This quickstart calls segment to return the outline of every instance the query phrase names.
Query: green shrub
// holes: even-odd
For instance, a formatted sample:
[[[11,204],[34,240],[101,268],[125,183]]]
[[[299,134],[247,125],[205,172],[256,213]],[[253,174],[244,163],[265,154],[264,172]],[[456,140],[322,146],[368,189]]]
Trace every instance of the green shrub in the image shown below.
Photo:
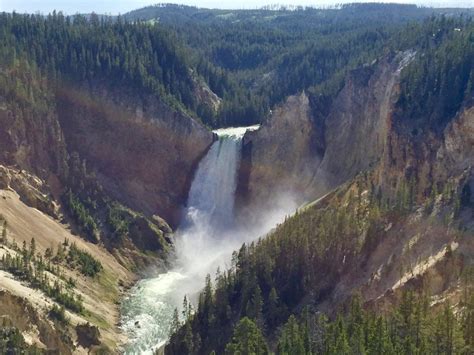
[[[73,243],[70,248],[68,254],[68,262],[79,265],[80,272],[86,276],[92,277],[99,273],[103,268],[101,263],[90,254],[88,252],[81,250]]]
[[[66,315],[64,306],[57,306],[55,303],[50,310],[49,313],[50,318],[54,319],[60,322],[61,323],[68,323],[68,320]]]

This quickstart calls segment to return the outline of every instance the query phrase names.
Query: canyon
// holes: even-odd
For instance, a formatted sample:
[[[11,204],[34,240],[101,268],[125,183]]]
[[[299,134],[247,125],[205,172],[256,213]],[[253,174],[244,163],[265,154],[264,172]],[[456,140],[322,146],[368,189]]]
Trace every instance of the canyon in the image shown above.
[[[124,63],[113,61],[114,46],[106,55],[83,60],[112,76],[84,74],[88,79],[74,80],[58,71],[52,72],[16,59],[0,65],[0,253],[0,314],[5,332],[19,332],[24,347],[63,353],[162,353],[171,354],[225,352],[235,326],[245,315],[261,328],[272,352],[278,350],[277,339],[289,316],[302,317],[308,312],[334,318],[358,295],[364,308],[385,314],[402,302],[407,292],[426,293],[433,310],[442,304],[452,305],[455,315],[466,311],[465,295],[473,291],[470,276],[474,259],[474,101],[472,60],[466,47],[448,47],[473,26],[462,22],[455,32],[447,21],[432,19],[418,28],[418,32],[447,27],[438,35],[397,47],[391,42],[398,34],[386,34],[383,50],[371,44],[367,55],[330,70],[320,81],[286,91],[281,101],[277,88],[265,89],[278,82],[278,66],[232,73],[243,77],[242,82],[231,82],[224,69],[203,61],[208,53],[184,46],[188,36],[148,25],[103,23],[104,33],[126,31],[145,39],[143,54],[155,39],[165,54],[153,52],[145,60],[127,50]],[[458,90],[429,88],[428,58],[434,58],[432,68],[444,54],[453,52],[467,62],[446,64],[455,80],[447,80],[440,68],[431,83],[453,83]],[[262,121],[248,127],[222,127],[223,122],[253,123],[258,115]],[[215,40],[211,27],[195,28]],[[112,78],[118,65],[125,79]],[[56,25],[62,21],[60,17],[47,20]],[[269,310],[278,303],[277,317]],[[189,62],[180,58],[194,52]],[[420,91],[426,100],[415,99]],[[184,47],[171,47],[173,40]],[[244,81],[249,91],[241,92]]]
[[[473,107],[466,106],[446,128],[443,141],[429,135],[422,141],[415,141],[410,132],[399,129],[394,121],[400,71],[411,59],[414,53],[408,52],[382,58],[369,66],[355,70],[349,74],[340,93],[330,101],[304,93],[288,98],[285,103],[276,108],[259,129],[244,133],[242,144],[242,157],[236,164],[236,222],[251,221],[252,210],[256,222],[261,218],[254,211],[285,203],[287,214],[289,201],[296,206],[316,200],[306,208],[319,208],[339,200],[336,194],[354,189],[360,172],[375,167],[372,184],[395,186],[419,154],[424,155],[417,177],[428,184],[428,179],[449,179],[459,186],[473,186],[472,168],[474,153]],[[19,241],[26,240],[32,229],[41,251],[63,237],[84,244],[69,231],[69,227],[59,223],[58,199],[62,186],[61,179],[66,169],[68,153],[77,151],[97,177],[107,194],[145,215],[160,214],[173,226],[177,225],[190,188],[193,201],[192,178],[198,165],[214,140],[213,134],[189,117],[171,111],[163,106],[155,105],[118,103],[112,99],[69,89],[67,93],[61,92],[59,109],[44,116],[44,122],[31,121],[26,117],[16,116],[3,105],[3,126],[9,125],[8,139],[2,140],[5,166],[2,175],[3,201],[2,214],[8,222],[9,235]],[[434,279],[444,258],[436,253],[450,243],[466,243],[451,250],[462,250],[464,257],[470,259],[471,244],[449,233],[439,235],[435,241],[429,229],[419,233],[420,217],[412,216],[398,223],[386,221],[387,236],[374,250],[367,253],[363,272],[348,258],[344,267],[336,272],[334,295],[320,305],[321,309],[332,309],[356,289],[362,289],[368,300],[380,302],[386,297],[385,289],[398,289],[420,275]],[[137,277],[122,268],[120,255],[110,250],[95,251],[96,246],[88,246],[102,260],[111,260],[106,269],[115,274],[114,279],[129,285]],[[103,341],[113,347],[119,341],[117,307],[105,300],[100,302],[113,316],[101,330]],[[420,271],[414,271],[400,278],[396,274],[380,276],[387,267],[381,260],[389,260],[391,270],[396,270],[396,265],[413,265],[413,260],[436,258]],[[423,248],[423,252],[411,247],[409,253],[401,252],[401,257],[385,254],[395,248],[405,249],[408,244]],[[53,241],[50,232],[38,232],[47,223],[56,224]],[[13,285],[6,290],[16,296],[25,295],[20,286]],[[39,297],[34,306],[40,314],[48,305]],[[84,294],[86,298],[101,290],[99,284]],[[468,229],[472,228],[472,221],[467,210],[464,214]],[[187,292],[182,291],[173,302],[176,307]],[[231,202],[225,200],[218,209],[223,214],[222,207],[230,208]],[[47,126],[26,129],[25,125],[34,123]],[[124,294],[125,289],[114,286],[116,295]],[[238,239],[229,250],[237,249],[242,240]],[[402,229],[406,239],[394,238]],[[428,155],[428,147],[438,147],[436,152]],[[437,286],[441,295],[450,289]],[[199,204],[204,195],[187,206]],[[31,339],[43,339],[41,331]],[[130,328],[137,327],[132,317]],[[442,211],[443,201],[439,201],[438,209]],[[37,222],[38,217],[51,222]],[[158,336],[143,333],[151,339]],[[25,175],[27,170],[38,175]],[[473,203],[471,195],[467,207]],[[19,229],[21,224],[30,229]],[[228,198],[234,199],[232,190]],[[166,340],[166,330],[161,337]]]

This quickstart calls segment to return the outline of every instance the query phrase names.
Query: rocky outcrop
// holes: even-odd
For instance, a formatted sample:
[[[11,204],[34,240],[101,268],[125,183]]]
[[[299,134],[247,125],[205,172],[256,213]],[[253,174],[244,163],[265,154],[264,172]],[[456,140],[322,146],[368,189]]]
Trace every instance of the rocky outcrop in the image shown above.
[[[26,299],[13,295],[4,290],[0,289],[0,321],[2,324],[2,331],[12,327],[16,328],[25,339],[28,345],[34,345],[39,348],[47,351],[64,354],[72,354],[72,341],[68,333],[63,332],[62,334],[54,328],[54,324],[41,315]]]
[[[413,57],[413,52],[404,52],[397,55],[385,57],[378,61],[353,71],[349,74],[341,91],[332,99],[303,94],[288,98],[284,104],[276,109],[258,131],[249,133],[244,137],[244,151],[240,174],[239,195],[243,205],[272,201],[279,196],[289,194],[299,202],[319,197],[351,178],[361,171],[369,168],[379,161],[383,154],[394,107],[397,97],[399,75],[402,69]]]
[[[88,322],[84,324],[78,324],[76,327],[76,331],[78,340],[78,344],[85,348],[91,348],[96,345],[101,345],[100,338],[100,332],[98,327],[90,325]]]
[[[185,204],[189,187],[194,169],[213,141],[212,133],[185,114],[151,97],[140,97],[123,89],[112,91],[97,88],[91,91],[66,88],[60,92],[58,109],[61,126],[65,135],[69,151],[76,151],[97,174],[99,180],[111,197],[136,210],[141,211],[148,215],[158,214],[174,225],[179,221],[181,207]]]
[[[216,113],[221,105],[222,99],[218,96],[210,89],[208,84],[201,78],[196,75],[192,75],[193,79],[194,89],[194,94],[198,100],[201,105],[206,106],[213,112]]]
[[[15,191],[26,205],[33,207],[53,217],[58,217],[58,207],[49,193],[49,189],[42,180],[35,176],[28,173],[27,171],[10,168],[0,165],[0,190],[10,189]]]
[[[447,177],[447,173],[458,175],[465,175],[464,185],[460,203],[464,205],[469,205],[474,208],[474,106],[471,102],[471,106],[463,109],[445,131],[445,138],[443,143],[437,153],[437,159],[438,163],[435,168],[435,174],[438,175],[437,179],[439,180],[443,177]],[[468,214],[467,218],[474,231],[474,222]]]

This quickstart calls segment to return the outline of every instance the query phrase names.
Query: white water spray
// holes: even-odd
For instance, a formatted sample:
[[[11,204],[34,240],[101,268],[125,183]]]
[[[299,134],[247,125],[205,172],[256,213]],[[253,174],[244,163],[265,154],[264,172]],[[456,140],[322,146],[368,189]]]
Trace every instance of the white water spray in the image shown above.
[[[168,338],[174,308],[180,308],[185,295],[192,300],[203,287],[205,276],[214,273],[218,267],[227,268],[232,251],[238,249],[243,242],[248,242],[267,232],[289,212],[294,211],[295,205],[289,202],[285,209],[263,215],[257,228],[240,228],[234,224],[234,199],[237,182],[237,174],[240,162],[242,138],[247,130],[256,130],[258,126],[215,130],[220,139],[215,142],[199,165],[190,189],[185,216],[182,223],[175,236],[176,260],[175,265],[171,270],[156,277],[142,280],[132,289],[129,295],[124,301],[122,309],[122,327],[129,337],[130,342],[125,350],[125,354],[150,354],[165,343]]]

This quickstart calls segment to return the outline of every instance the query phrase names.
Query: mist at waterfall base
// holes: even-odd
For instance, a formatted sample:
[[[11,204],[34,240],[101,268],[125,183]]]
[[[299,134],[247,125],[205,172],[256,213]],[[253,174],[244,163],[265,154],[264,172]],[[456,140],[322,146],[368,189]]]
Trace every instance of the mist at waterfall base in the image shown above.
[[[197,297],[204,285],[206,274],[214,275],[217,268],[226,269],[230,266],[232,252],[239,249],[244,242],[252,241],[267,233],[288,215],[294,212],[297,206],[291,197],[286,196],[271,210],[262,211],[256,210],[252,212],[254,223],[236,223],[234,216],[234,202],[243,136],[248,129],[257,129],[257,126],[215,130],[219,138],[211,147],[207,154],[200,163],[190,189],[187,206],[183,220],[174,237],[176,257],[173,267],[168,271],[157,276],[141,280],[132,289],[122,304],[122,327],[129,338],[129,342],[125,350],[125,354],[150,354],[165,343],[169,336],[169,330],[175,308],[181,309],[184,295],[196,305]]]

